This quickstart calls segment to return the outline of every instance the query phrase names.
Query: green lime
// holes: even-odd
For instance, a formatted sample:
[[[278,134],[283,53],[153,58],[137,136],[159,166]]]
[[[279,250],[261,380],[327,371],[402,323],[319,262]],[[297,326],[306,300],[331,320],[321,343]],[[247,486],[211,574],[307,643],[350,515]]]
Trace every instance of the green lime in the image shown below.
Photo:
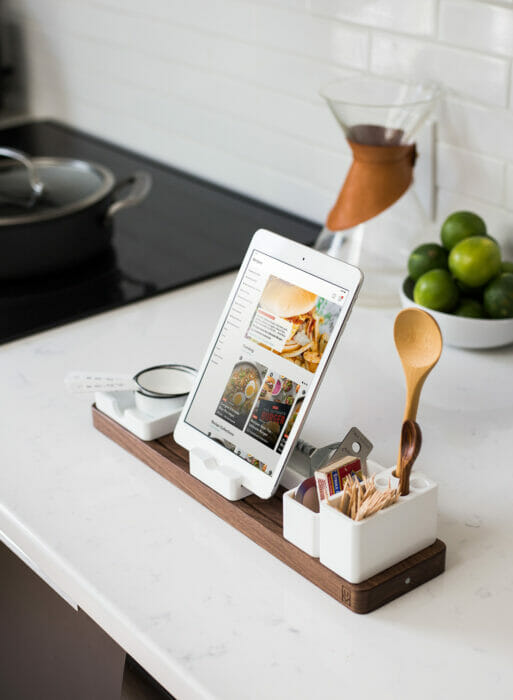
[[[504,273],[513,273],[513,262],[507,261],[503,261],[501,265],[501,272]]]
[[[432,269],[444,268],[447,269],[448,265],[447,259],[448,255],[447,251],[441,246],[435,243],[428,243],[419,246],[411,253],[408,262],[408,269],[409,275],[412,279],[417,280],[426,272]]]
[[[433,310],[448,312],[452,311],[458,302],[459,294],[458,289],[455,282],[448,271],[443,269],[435,269],[427,272],[418,279],[415,285],[413,294],[415,303]]]
[[[486,315],[484,307],[481,303],[474,299],[467,298],[463,298],[457,307],[454,312],[455,315],[473,318],[485,318]]]
[[[472,212],[464,211],[459,211],[453,213],[446,219],[441,228],[441,239],[444,246],[447,250],[452,250],[453,247],[461,241],[472,236],[485,236],[487,232],[485,223],[482,218]]]
[[[500,250],[498,245],[488,237],[480,236],[476,236],[460,241],[449,253],[449,269],[456,279],[471,287],[479,287],[485,284],[500,272],[501,266]]]
[[[413,301],[413,292],[415,284],[415,279],[414,281],[411,277],[407,277],[404,282],[403,285],[403,290],[405,294],[409,299]]]
[[[513,273],[507,272],[501,274],[489,283],[484,292],[484,304],[486,311],[491,318],[498,319],[513,318]]]

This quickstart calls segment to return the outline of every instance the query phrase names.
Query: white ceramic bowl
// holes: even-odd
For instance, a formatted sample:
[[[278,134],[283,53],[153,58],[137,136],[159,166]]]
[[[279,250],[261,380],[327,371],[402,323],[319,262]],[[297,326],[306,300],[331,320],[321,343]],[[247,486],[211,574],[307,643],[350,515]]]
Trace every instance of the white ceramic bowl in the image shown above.
[[[496,320],[492,319],[476,319],[458,316],[432,310],[417,304],[406,294],[405,287],[407,280],[402,283],[400,290],[400,297],[403,308],[416,307],[424,310],[431,314],[439,325],[444,343],[451,346],[469,349],[483,349],[503,346],[513,343],[513,318]]]

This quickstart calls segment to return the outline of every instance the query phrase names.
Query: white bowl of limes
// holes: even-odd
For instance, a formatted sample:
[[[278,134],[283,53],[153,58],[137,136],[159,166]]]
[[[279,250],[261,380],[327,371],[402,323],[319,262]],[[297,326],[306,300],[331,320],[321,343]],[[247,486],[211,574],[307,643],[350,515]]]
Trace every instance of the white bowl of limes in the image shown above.
[[[409,275],[401,285],[400,296],[403,307],[416,307],[427,310],[439,324],[445,343],[459,348],[480,349],[498,347],[513,343],[513,264],[502,261],[499,245],[487,234],[483,219],[470,212],[455,212],[444,222],[441,232],[442,246],[432,242],[418,247],[411,254],[408,263]]]

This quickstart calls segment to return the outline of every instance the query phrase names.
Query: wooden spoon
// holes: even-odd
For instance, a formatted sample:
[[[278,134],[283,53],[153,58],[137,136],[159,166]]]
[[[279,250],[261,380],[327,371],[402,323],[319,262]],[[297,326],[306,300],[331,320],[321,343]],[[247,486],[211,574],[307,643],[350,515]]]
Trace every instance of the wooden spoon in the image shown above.
[[[408,308],[403,310],[397,315],[394,326],[394,338],[397,350],[402,363],[406,381],[406,401],[403,422],[409,420],[415,421],[422,387],[426,378],[439,359],[442,349],[442,336],[438,325],[431,315],[421,309],[413,308]],[[399,479],[401,475],[401,455],[402,451],[400,446],[396,472]]]
[[[419,424],[412,420],[407,420],[403,422],[401,434],[400,478],[399,479],[399,492],[401,496],[408,495],[411,470],[413,465],[416,460],[421,448],[422,440],[422,435]]]

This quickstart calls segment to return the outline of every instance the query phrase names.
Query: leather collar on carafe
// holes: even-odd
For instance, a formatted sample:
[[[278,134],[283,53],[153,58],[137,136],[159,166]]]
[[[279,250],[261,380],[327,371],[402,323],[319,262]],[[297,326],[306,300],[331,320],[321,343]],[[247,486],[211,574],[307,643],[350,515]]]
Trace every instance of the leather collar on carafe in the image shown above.
[[[373,218],[396,202],[406,191],[413,182],[413,169],[417,155],[415,144],[403,145],[366,145],[348,139],[354,159],[335,205],[329,214],[326,225],[329,230],[336,231],[347,229]]]

